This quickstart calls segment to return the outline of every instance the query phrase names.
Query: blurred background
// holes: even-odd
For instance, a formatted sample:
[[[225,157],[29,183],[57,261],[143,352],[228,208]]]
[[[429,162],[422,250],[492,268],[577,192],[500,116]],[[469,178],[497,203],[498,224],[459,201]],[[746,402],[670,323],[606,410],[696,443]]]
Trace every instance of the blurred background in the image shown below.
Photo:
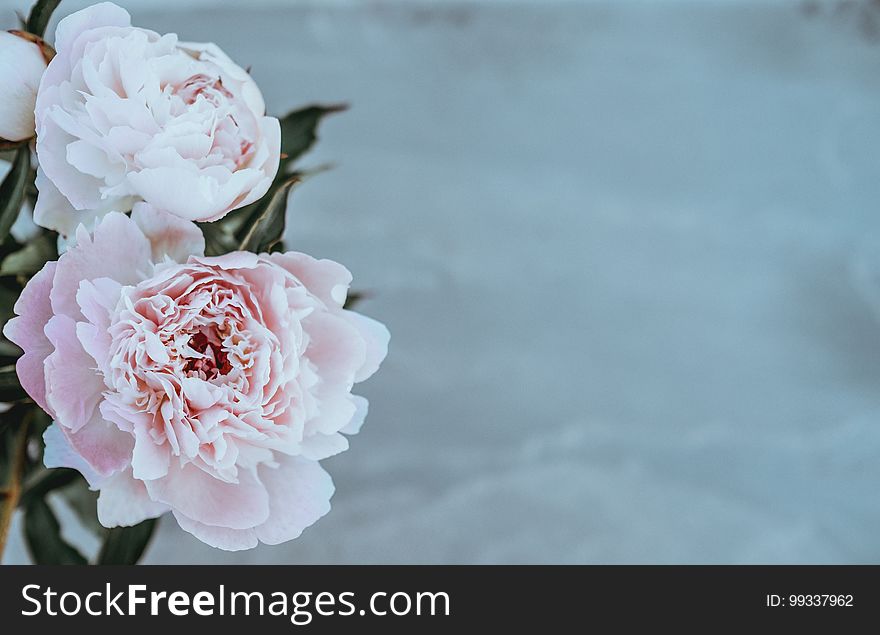
[[[293,543],[230,554],[203,545],[165,518],[145,560],[152,563],[878,563],[880,555],[880,2],[839,0],[531,2],[241,2],[116,0],[131,11],[135,24],[191,40],[215,42],[254,75],[275,115],[310,102],[349,101],[353,109],[323,122],[321,141],[303,165],[337,162],[338,168],[308,182],[290,198],[289,243],[296,249],[341,261],[355,273],[355,287],[373,293],[360,309],[388,324],[393,340],[384,368],[358,391],[370,398],[370,416],[349,451],[325,461],[337,485],[332,512]],[[9,28],[27,0],[1,0],[2,17]],[[22,539],[15,530],[6,562],[27,561]],[[69,539],[90,548],[88,535],[69,526]],[[64,15],[88,3],[64,0],[57,14]]]

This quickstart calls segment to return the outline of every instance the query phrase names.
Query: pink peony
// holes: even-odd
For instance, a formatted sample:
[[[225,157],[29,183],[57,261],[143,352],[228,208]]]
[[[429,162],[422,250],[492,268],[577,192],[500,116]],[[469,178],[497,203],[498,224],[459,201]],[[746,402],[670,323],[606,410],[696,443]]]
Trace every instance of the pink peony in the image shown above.
[[[265,195],[278,169],[280,154],[280,126],[277,119],[265,116],[265,104],[260,91],[248,73],[233,62],[214,44],[181,43],[174,34],[160,35],[152,31],[131,26],[129,13],[112,3],[99,3],[63,18],[56,29],[56,54],[43,76],[36,99],[37,152],[40,165],[36,183],[40,193],[34,214],[36,223],[69,236],[81,221],[90,226],[93,219],[111,210],[127,211],[140,200],[188,220],[212,221]]]
[[[373,375],[386,354],[389,334],[382,324],[342,308],[352,275],[341,265],[294,252],[270,254],[237,252],[218,257],[202,257],[203,237],[194,225],[139,203],[130,217],[112,211],[100,221],[92,237],[80,226],[75,246],[32,278],[14,307],[18,316],[5,325],[4,334],[25,350],[17,365],[20,381],[32,398],[56,419],[46,434],[46,466],[78,468],[99,493],[98,515],[104,526],[132,525],[170,510],[184,529],[210,545],[233,551],[291,540],[328,511],[334,485],[318,461],[347,449],[345,434],[357,433],[367,411],[367,400],[351,394],[352,385]]]

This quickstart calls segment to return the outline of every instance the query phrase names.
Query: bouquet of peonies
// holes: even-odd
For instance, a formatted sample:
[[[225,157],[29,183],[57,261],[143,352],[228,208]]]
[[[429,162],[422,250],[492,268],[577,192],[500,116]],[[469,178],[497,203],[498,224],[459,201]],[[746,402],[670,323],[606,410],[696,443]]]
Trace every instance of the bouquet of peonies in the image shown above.
[[[367,400],[351,394],[352,386],[374,374],[386,353],[390,334],[382,324],[349,310],[351,273],[341,264],[286,250],[282,240],[288,191],[310,173],[297,169],[296,160],[313,145],[319,120],[341,106],[309,106],[278,119],[266,115],[261,92],[248,74],[213,44],[190,43],[130,25],[130,14],[112,3],[97,4],[60,20],[52,46],[41,39],[58,0],[38,0],[20,30],[0,33],[0,71],[5,89],[0,101],[0,143],[9,167],[0,187],[0,301],[5,321],[0,356],[0,554],[15,510],[22,509],[26,542],[36,563],[86,563],[86,558],[63,539],[48,495],[74,512],[103,539],[97,563],[135,563],[141,556],[158,517],[170,511],[183,529],[216,548],[236,550],[291,540],[329,511],[334,485],[319,461],[345,450],[366,416]]]

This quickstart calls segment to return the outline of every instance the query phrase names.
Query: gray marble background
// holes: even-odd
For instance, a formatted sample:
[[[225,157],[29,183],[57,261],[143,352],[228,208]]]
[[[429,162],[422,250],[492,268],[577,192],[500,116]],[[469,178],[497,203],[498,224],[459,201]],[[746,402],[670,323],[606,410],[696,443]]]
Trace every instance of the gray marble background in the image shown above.
[[[338,485],[332,512],[295,542],[231,555],[202,545],[166,518],[147,556],[148,563],[880,562],[880,283],[880,44],[870,3],[732,2],[445,3],[418,2],[259,3],[250,9],[201,1],[128,4],[138,25],[217,43],[253,73],[276,113],[310,101],[351,101],[352,111],[327,121],[309,164],[337,161],[339,168],[309,182],[290,200],[290,241],[295,248],[348,264],[358,287],[376,292],[361,308],[389,325],[394,338],[385,368],[362,388],[371,401],[370,417],[349,451],[326,462]],[[26,559],[19,537],[5,558],[11,563]],[[73,527],[70,538],[93,548]]]

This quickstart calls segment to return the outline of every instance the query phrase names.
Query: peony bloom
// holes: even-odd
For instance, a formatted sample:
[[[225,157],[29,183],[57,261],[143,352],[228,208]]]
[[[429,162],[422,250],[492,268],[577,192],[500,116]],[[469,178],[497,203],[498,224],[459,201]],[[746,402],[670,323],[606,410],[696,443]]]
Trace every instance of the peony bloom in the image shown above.
[[[382,324],[342,308],[351,276],[342,265],[293,252],[270,254],[236,252],[218,257],[202,257],[203,237],[193,225],[141,203],[134,207],[132,218],[112,211],[99,222],[92,237],[80,226],[75,246],[32,278],[15,306],[16,317],[7,324],[3,333],[25,351],[17,366],[20,381],[32,398],[56,419],[46,434],[46,466],[78,468],[99,492],[98,517],[104,526],[131,525],[170,510],[184,529],[210,545],[233,551],[291,540],[328,511],[334,484],[317,461],[347,449],[345,434],[357,433],[366,413],[367,401],[350,393],[352,386],[373,374],[386,354],[389,334]]]
[[[131,26],[129,13],[112,3],[101,3],[72,14],[58,24],[55,44],[57,53],[42,78],[36,102],[37,151],[40,167],[37,183],[40,194],[35,211],[36,223],[70,236],[80,222],[88,223],[110,210],[127,211],[139,200],[187,220],[212,221],[265,195],[277,171],[280,157],[280,126],[277,119],[265,116],[265,104],[258,88],[249,75],[213,44],[180,43],[174,34],[163,35]]]
[[[39,83],[47,65],[47,50],[40,40],[31,35],[16,31],[0,31],[0,84],[3,88],[3,94],[0,98],[0,139],[11,141],[21,141],[33,137],[35,133],[34,108]]]

